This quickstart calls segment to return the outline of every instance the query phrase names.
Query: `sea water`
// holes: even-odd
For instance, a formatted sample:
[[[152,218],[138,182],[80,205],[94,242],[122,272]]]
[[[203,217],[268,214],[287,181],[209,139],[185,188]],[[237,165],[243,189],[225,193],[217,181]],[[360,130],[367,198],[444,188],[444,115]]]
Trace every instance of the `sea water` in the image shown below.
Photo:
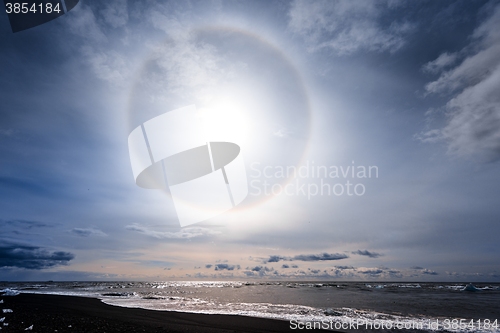
[[[383,331],[398,331],[402,329],[408,331],[491,332],[500,332],[500,283],[488,283],[469,285],[462,283],[417,283],[317,282],[288,282],[270,281],[266,282],[244,281],[172,281],[170,282],[51,282],[29,283],[0,283],[0,293],[11,295],[24,292],[92,297],[97,297],[107,304],[124,307],[212,314],[228,314],[270,318],[290,321],[292,328],[305,327],[314,323],[322,323],[322,328],[337,329],[379,329]]]

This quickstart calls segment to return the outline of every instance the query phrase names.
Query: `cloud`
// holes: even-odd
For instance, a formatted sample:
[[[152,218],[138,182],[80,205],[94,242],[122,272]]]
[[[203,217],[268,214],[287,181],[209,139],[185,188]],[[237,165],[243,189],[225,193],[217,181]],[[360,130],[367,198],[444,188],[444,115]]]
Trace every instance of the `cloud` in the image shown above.
[[[273,132],[273,135],[279,138],[282,138],[289,137],[291,133],[291,131],[286,128],[283,127]]]
[[[107,43],[107,38],[100,27],[94,14],[94,13],[90,7],[82,3],[73,10],[74,15],[73,15],[71,20],[65,20],[64,23],[68,26],[70,31],[76,35],[81,37],[88,41],[95,42],[99,42],[103,44]]]
[[[206,268],[208,269],[212,267],[214,265],[210,264],[206,264],[205,267]]]
[[[289,13],[289,30],[303,37],[312,51],[323,49],[330,49],[340,55],[350,54],[360,49],[380,52],[385,51],[394,52],[402,47],[405,43],[404,37],[414,29],[413,25],[405,21],[394,21],[389,25],[382,25],[383,13],[396,7],[397,2],[391,1],[376,1],[342,0],[333,1],[325,0],[310,1],[306,0],[296,0],[292,3]]]
[[[492,9],[493,14],[474,31],[470,44],[460,52],[466,55],[462,62],[456,66],[440,74],[439,78],[429,83],[425,87],[427,94],[451,94],[450,98],[444,108],[446,112],[446,124],[442,127],[429,130],[418,135],[418,139],[424,142],[445,142],[451,155],[466,157],[478,156],[487,161],[496,161],[500,159],[500,93],[500,31],[500,4]],[[422,68],[439,68],[436,63],[446,63],[448,55],[442,55],[432,62],[427,64]]]
[[[284,269],[290,268],[290,266],[286,264],[283,264],[282,267]]]
[[[128,230],[135,231],[143,234],[147,236],[153,237],[159,239],[189,239],[194,238],[211,236],[215,235],[220,234],[220,232],[211,230],[207,228],[196,227],[192,227],[184,228],[176,232],[163,232],[150,229],[147,227],[137,224],[133,224],[125,227]]]
[[[401,278],[404,276],[399,270],[395,270],[393,269],[391,270],[387,270],[388,275],[392,277]]]
[[[14,267],[38,270],[52,267],[60,265],[66,265],[75,257],[72,253],[60,251],[51,252],[46,249],[36,246],[14,245],[0,245],[0,268],[9,267]]]
[[[14,136],[17,132],[16,130],[12,129],[0,129],[0,137],[10,137]]]
[[[233,271],[231,270],[237,269],[239,270],[241,268],[240,265],[221,264],[220,264],[216,264],[214,269],[217,271],[226,270]]]
[[[358,272],[362,274],[374,276],[377,276],[385,272],[381,269],[359,269]]]
[[[274,271],[274,268],[270,268],[266,266],[256,266],[252,268],[248,267],[246,268],[249,269],[252,271],[258,272],[262,271],[269,272]]]
[[[86,58],[95,75],[100,79],[116,85],[123,86],[131,75],[130,66],[124,56],[118,52],[111,50],[102,51],[86,46],[82,48],[82,53]]]
[[[285,257],[276,255],[272,255],[268,258],[270,259],[268,259],[263,262],[278,262],[282,260],[290,260],[286,258],[288,257]]]
[[[12,189],[16,189],[37,195],[48,195],[52,194],[52,190],[40,184],[40,182],[31,179],[27,179],[12,177],[0,177],[0,185],[3,187],[7,187]]]
[[[412,266],[411,269],[419,271],[420,274],[429,275],[438,275],[440,274],[432,270],[418,266]]]
[[[216,46],[200,40],[195,34],[172,35],[170,31],[169,41],[159,46],[152,51],[151,59],[144,68],[135,90],[137,93],[133,107],[138,108],[144,108],[144,103],[152,108],[161,108],[166,101],[179,100],[189,101],[196,104],[202,104],[211,100],[220,93],[221,87],[229,85],[240,74],[245,71],[246,65],[240,62],[230,61],[225,57],[224,50]]]
[[[437,275],[440,274],[436,272],[428,269],[424,269],[420,272],[423,274],[430,275]]]
[[[316,255],[314,254],[305,255],[303,254],[294,256],[291,260],[310,261],[321,261],[338,260],[345,259],[349,257],[345,254],[337,253],[331,254],[325,253],[324,253]]]
[[[256,266],[254,267],[246,267],[246,271],[243,271],[244,274],[248,276],[257,276],[257,275],[261,277],[267,275],[267,273],[272,272],[274,273],[272,274],[277,274],[273,267],[261,266]]]
[[[264,260],[264,263],[284,261],[295,261],[293,260],[302,261],[320,261],[339,260],[348,258],[349,256],[345,254],[339,253],[330,254],[328,253],[323,253],[319,254],[302,254],[296,255],[292,257],[288,256],[273,255],[269,256],[269,258]]]
[[[356,268],[352,266],[333,266],[337,269],[342,270],[355,270]]]
[[[0,220],[0,226],[13,226],[17,228],[27,229],[38,228],[46,227],[50,227],[52,226],[48,224],[43,222],[31,220],[25,220],[18,219],[14,220]]]
[[[74,234],[82,237],[95,236],[106,236],[108,235],[100,230],[91,228],[74,228],[69,231]]]
[[[431,61],[423,66],[422,69],[424,72],[433,73],[437,73],[441,71],[445,68],[453,64],[457,59],[457,53],[452,53],[450,54],[446,52],[441,54],[438,58],[433,61]]]
[[[371,258],[377,258],[381,256],[382,256],[382,254],[375,252],[371,252],[367,250],[361,251],[363,250],[356,250],[358,251],[354,251],[350,253],[364,256],[367,256]]]
[[[129,17],[128,14],[127,0],[119,0],[111,1],[107,0],[105,8],[101,12],[102,15],[105,22],[114,28],[118,28],[126,25]]]

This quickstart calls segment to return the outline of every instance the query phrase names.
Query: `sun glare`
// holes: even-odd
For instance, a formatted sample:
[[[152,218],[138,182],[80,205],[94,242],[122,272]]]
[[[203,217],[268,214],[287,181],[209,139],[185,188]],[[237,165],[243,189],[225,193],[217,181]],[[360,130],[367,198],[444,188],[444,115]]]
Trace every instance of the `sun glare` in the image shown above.
[[[209,107],[199,109],[203,129],[207,141],[221,141],[232,142],[241,146],[248,146],[250,133],[252,129],[252,123],[245,108],[241,104],[228,99],[211,104]]]

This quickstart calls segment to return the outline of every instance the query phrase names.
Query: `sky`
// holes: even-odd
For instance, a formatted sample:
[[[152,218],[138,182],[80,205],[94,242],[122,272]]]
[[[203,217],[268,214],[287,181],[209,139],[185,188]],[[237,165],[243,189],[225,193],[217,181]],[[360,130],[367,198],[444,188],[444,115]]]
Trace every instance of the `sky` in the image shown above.
[[[0,280],[19,281],[70,280],[252,280],[425,281],[500,281],[500,204],[500,5],[500,1],[341,1],[170,1],[84,0],[59,19],[13,34],[6,14],[0,18]],[[127,138],[134,129],[157,116],[192,104],[199,110],[220,110],[216,131],[240,146],[245,166],[249,196],[235,208],[204,221],[181,227],[172,195],[166,190],[145,189],[135,184]]]

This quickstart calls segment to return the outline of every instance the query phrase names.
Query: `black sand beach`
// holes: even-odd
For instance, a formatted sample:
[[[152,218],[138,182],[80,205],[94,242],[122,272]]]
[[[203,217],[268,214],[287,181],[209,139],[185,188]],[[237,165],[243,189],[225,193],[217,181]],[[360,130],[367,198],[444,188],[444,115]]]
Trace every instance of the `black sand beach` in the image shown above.
[[[229,315],[211,315],[164,311],[158,311],[118,307],[105,304],[98,299],[81,297],[37,294],[22,294],[15,296],[5,296],[0,298],[4,301],[0,308],[13,310],[13,312],[0,313],[0,318],[5,317],[4,323],[8,323],[8,326],[2,326],[2,332],[23,332],[33,324],[32,332],[97,332],[104,333],[121,332],[212,332],[216,333],[237,332],[286,332],[295,331],[290,329],[289,323],[285,321]]]

